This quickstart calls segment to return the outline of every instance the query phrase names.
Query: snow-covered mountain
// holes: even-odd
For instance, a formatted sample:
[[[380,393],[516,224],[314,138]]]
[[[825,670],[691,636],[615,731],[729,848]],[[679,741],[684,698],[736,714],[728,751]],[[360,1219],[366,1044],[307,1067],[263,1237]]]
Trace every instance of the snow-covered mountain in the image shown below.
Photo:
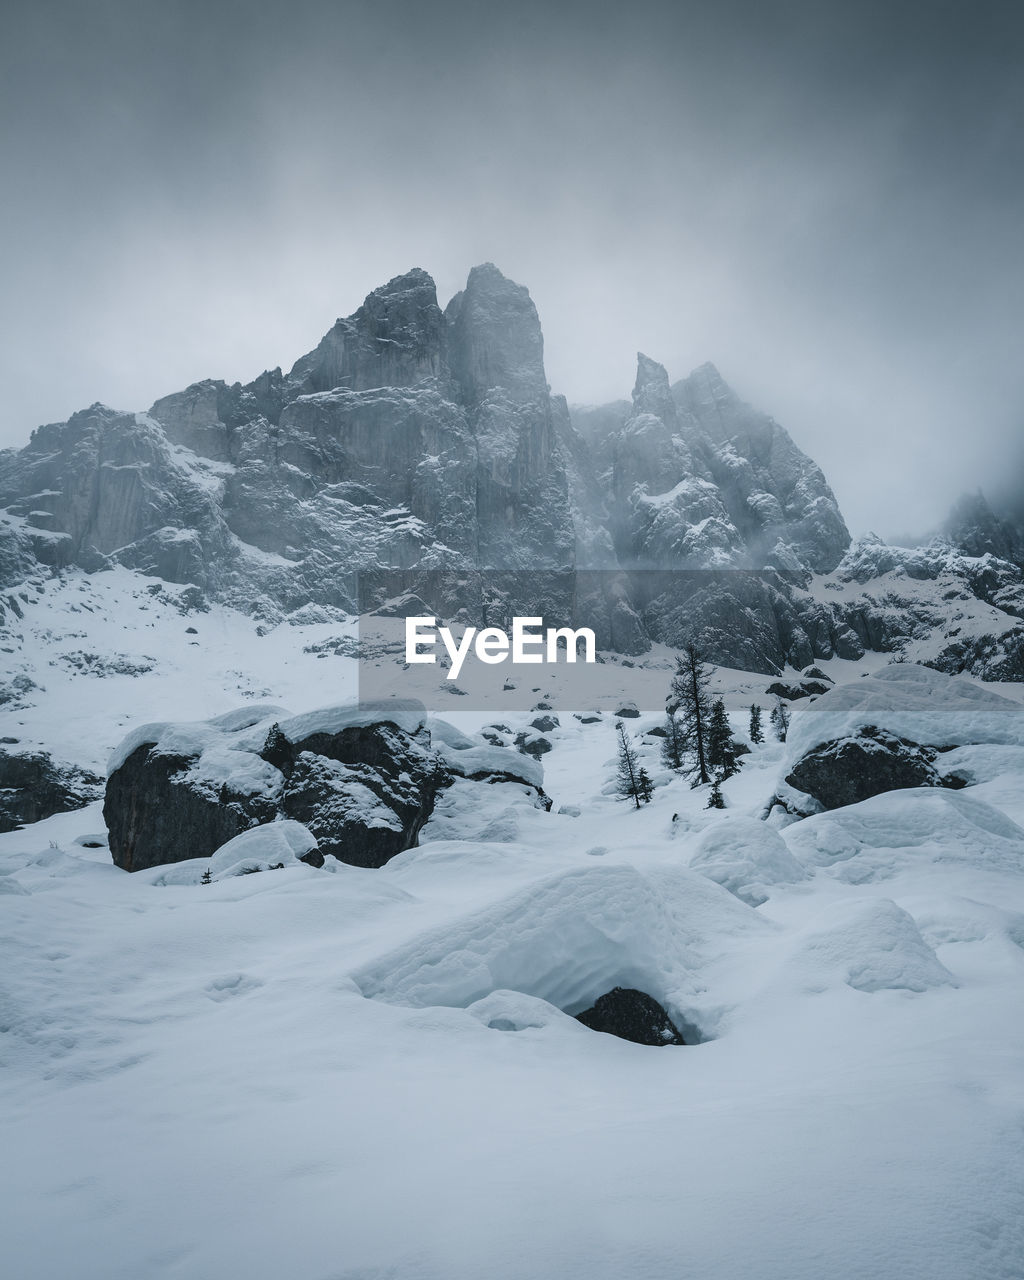
[[[160,581],[192,587],[199,599],[228,603],[272,625],[285,619],[334,618],[401,589],[417,592],[445,616],[482,614],[488,570],[552,573],[548,591],[576,621],[593,624],[604,647],[630,653],[695,636],[716,662],[768,672],[874,649],[895,651],[913,642],[916,654],[945,668],[1013,678],[1021,663],[1019,543],[1008,526],[960,510],[940,543],[919,554],[863,542],[851,551],[844,519],[823,474],[772,418],[745,405],[709,364],[671,386],[664,367],[641,354],[631,402],[571,411],[546,383],[540,322],[528,293],[488,263],[471,271],[466,287],[442,311],[430,275],[416,269],[373,292],[285,374],[275,368],[245,385],[206,380],[158,400],[145,414],[94,406],[35,431],[26,447],[0,454],[0,608],[16,617],[22,584],[73,567],[92,574],[118,564]],[[926,578],[937,595],[961,593],[972,625],[926,643],[938,625],[915,583]],[[513,604],[531,611],[529,582]]]
[[[663,368],[642,356],[632,401],[572,412],[545,384],[539,323],[526,291],[484,266],[444,312],[422,271],[391,281],[285,374],[274,370],[245,387],[201,382],[137,415],[92,406],[1,459],[0,889],[5,947],[0,997],[0,1177],[5,1273],[42,1280],[151,1280],[298,1275],[315,1280],[661,1280],[878,1280],[999,1280],[1021,1274],[1021,983],[1024,976],[1024,591],[1016,542],[976,501],[919,549],[850,538],[826,479],[774,421],[742,404],[708,365],[673,386]],[[497,569],[517,571],[521,601],[557,588],[603,625],[603,651],[583,703],[564,663],[507,682],[487,710],[457,696],[444,671],[359,643],[354,578],[428,593],[472,623]],[[743,767],[720,783],[723,811],[663,759],[664,707],[680,637],[703,644]],[[650,802],[624,803],[614,781],[623,739],[650,780]],[[398,702],[354,704],[369,663],[410,691]],[[751,707],[789,704],[788,740],[749,734]]]

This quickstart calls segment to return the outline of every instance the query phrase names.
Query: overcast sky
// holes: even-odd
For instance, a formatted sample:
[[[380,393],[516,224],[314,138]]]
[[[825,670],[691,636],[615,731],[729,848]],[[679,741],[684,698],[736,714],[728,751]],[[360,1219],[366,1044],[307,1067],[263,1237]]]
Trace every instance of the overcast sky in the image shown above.
[[[443,306],[474,264],[489,259],[531,290],[543,320],[549,381],[574,402],[629,396],[638,348],[664,363],[674,379],[709,358],[744,397],[773,414],[824,468],[855,531],[919,532],[935,524],[964,487],[996,486],[1021,459],[1024,430],[1024,5],[905,0],[712,0],[706,3],[517,3],[186,0],[6,0],[0,18],[2,289],[0,293],[0,444],[22,444],[36,423],[62,419],[95,399],[133,410],[205,376],[247,381],[266,367],[288,366],[372,288],[415,265],[434,274]]]

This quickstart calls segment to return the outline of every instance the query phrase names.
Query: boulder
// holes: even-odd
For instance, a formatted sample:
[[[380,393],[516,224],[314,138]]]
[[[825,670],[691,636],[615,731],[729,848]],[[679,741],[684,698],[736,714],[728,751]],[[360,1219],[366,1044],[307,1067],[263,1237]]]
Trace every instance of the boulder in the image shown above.
[[[813,797],[826,811],[857,803],[880,793],[897,789],[935,786],[962,787],[966,783],[955,775],[941,775],[934,766],[936,750],[872,726],[865,726],[853,735],[819,744],[800,758],[785,779],[787,785]]]
[[[686,1041],[665,1010],[654,998],[640,990],[617,987],[598,998],[593,1007],[576,1015],[578,1021],[592,1030],[606,1033],[638,1044],[652,1046],[685,1045]]]
[[[541,733],[547,733],[559,727],[560,722],[557,716],[545,714],[535,717],[530,723],[530,727]]]
[[[289,717],[275,708],[252,707],[199,724],[155,724],[136,730],[112,757],[104,807],[114,863],[129,871],[210,855],[244,832],[285,817],[307,827],[318,847],[317,859],[329,854],[353,865],[376,868],[413,844],[433,808],[435,793],[452,779],[440,756],[432,749],[421,704],[396,699],[389,702],[327,708],[303,716]]]
[[[103,780],[97,775],[72,765],[56,762],[45,752],[16,752],[0,751],[0,832],[10,831],[60,813],[80,808],[99,798],[103,791]]]
[[[538,732],[532,730],[516,734],[515,745],[520,752],[538,758],[552,750],[552,745],[550,741]]]

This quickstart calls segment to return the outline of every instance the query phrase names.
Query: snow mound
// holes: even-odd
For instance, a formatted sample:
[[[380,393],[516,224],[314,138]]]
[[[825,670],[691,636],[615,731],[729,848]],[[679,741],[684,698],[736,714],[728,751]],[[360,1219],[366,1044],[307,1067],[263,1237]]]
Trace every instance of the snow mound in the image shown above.
[[[862,899],[832,904],[802,936],[792,963],[806,971],[813,990],[823,990],[822,980],[836,979],[857,990],[870,993],[885,990],[925,991],[937,987],[958,984],[921,935],[912,916],[889,899]]]
[[[432,815],[419,833],[419,844],[451,840],[495,842],[517,841],[521,836],[523,821],[529,822],[538,812],[536,791],[520,782],[498,781],[488,784],[457,777],[452,785],[439,793]]]
[[[315,734],[333,735],[352,728],[360,728],[382,723],[390,723],[412,736],[426,723],[426,712],[422,703],[414,699],[386,698],[326,707],[280,721],[279,728],[285,738],[292,743],[299,743]]]
[[[153,722],[138,726],[129,733],[110,754],[107,764],[107,776],[115,773],[139,747],[149,745],[160,755],[179,756],[187,759],[198,758],[208,751],[229,750],[235,753],[259,750],[271,725],[291,713],[273,704],[252,704],[223,714],[208,721],[188,722]]]
[[[808,871],[792,853],[777,831],[757,819],[730,817],[721,823],[710,827],[698,838],[690,863],[691,869],[706,876],[752,906],[756,907],[768,900],[772,886],[796,883],[808,878]]]
[[[515,990],[496,990],[488,996],[469,1005],[467,1012],[491,1029],[506,1031],[519,1031],[556,1026],[586,1035],[586,1029],[577,1021],[545,1000]]]
[[[454,750],[460,752],[480,745],[479,740],[471,737],[447,721],[435,716],[428,716],[426,723],[431,735],[432,744],[436,746],[442,743]]]
[[[644,874],[628,866],[601,866],[575,870],[544,880],[494,905],[423,935],[351,975],[365,996],[412,1006],[444,1005],[466,1007],[502,988],[535,996],[572,1014],[590,1006],[597,997],[618,985],[647,991],[664,1005],[693,997],[695,975],[709,946],[724,946],[750,928],[766,927],[752,911],[700,876],[675,868]]]
[[[283,866],[296,865],[304,856],[317,848],[317,841],[307,827],[295,821],[286,819],[255,827],[243,832],[220,847],[208,862],[212,879],[221,879]]]
[[[956,746],[972,743],[1024,744],[1024,713],[1020,704],[982,687],[966,677],[952,676],[910,663],[899,663],[832,689],[807,706],[795,710],[787,739],[788,762],[784,776],[803,755],[823,743],[852,736],[865,726],[875,726],[915,742],[935,746]]]
[[[962,792],[928,788],[883,793],[853,806],[810,817],[785,829],[784,837],[794,855],[807,865],[831,867],[836,877],[849,883],[862,883],[889,878],[913,863],[959,864],[975,869],[1024,874],[1024,830],[999,810]]]
[[[466,749],[453,749],[447,742],[438,743],[438,749],[448,767],[461,777],[483,780],[494,777],[506,777],[518,780],[536,788],[542,788],[544,773],[543,765],[536,759],[509,748],[490,746],[476,746]]]

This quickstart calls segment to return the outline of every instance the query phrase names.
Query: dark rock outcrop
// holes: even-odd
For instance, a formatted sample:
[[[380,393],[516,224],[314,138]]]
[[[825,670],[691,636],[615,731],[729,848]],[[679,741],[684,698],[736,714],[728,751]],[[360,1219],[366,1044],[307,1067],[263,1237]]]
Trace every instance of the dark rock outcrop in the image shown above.
[[[247,829],[272,821],[279,812],[275,797],[223,783],[217,788],[191,773],[198,757],[161,752],[157,743],[138,746],[108,778],[103,809],[114,864],[131,872],[194,858],[209,857],[224,844]]]
[[[320,850],[307,859],[321,866],[325,854],[355,865],[376,868],[416,842],[419,830],[430,815],[438,789],[452,780],[440,756],[432,749],[419,704],[395,703],[393,708],[331,708],[307,716],[273,718],[261,707],[198,725],[152,725],[135,732],[116,755],[107,785],[104,809],[114,864],[131,871],[209,855],[242,832],[284,816],[304,824],[314,835]]]
[[[860,802],[880,793],[896,789],[941,786],[956,788],[965,784],[955,776],[943,775],[935,768],[936,750],[871,726],[865,726],[854,735],[820,744],[800,758],[785,779],[787,785],[812,797],[826,810]]]
[[[654,1046],[685,1045],[686,1041],[663,1007],[650,995],[635,989],[617,987],[597,999],[593,1007],[576,1015],[578,1021],[592,1030],[606,1033],[638,1044]]]
[[[18,752],[0,751],[0,832],[11,831],[59,813],[72,811],[90,803],[103,795],[103,780],[95,774],[72,765],[56,762],[45,752]]]

